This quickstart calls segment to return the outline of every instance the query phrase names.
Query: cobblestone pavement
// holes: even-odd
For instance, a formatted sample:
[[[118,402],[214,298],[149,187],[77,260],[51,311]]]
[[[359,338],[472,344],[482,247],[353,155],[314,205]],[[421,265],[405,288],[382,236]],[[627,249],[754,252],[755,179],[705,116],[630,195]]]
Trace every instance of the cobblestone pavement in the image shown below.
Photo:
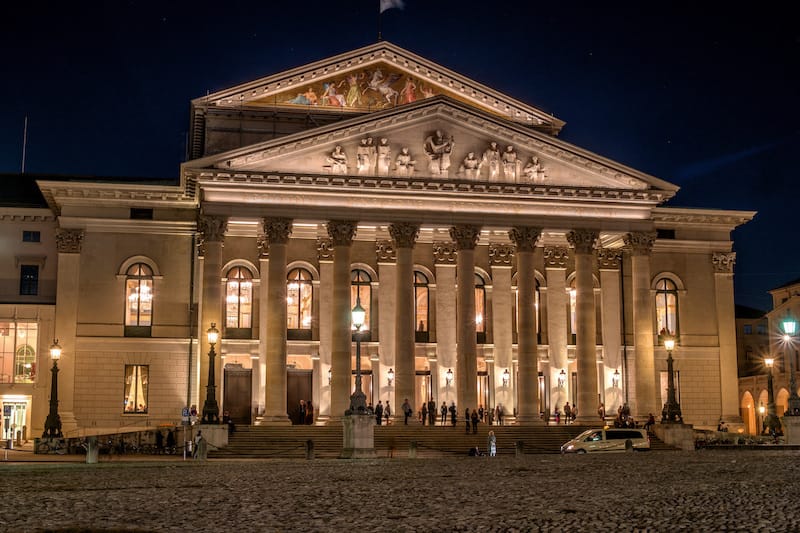
[[[800,451],[698,451],[569,456],[467,457],[436,459],[319,460],[115,462],[90,465],[75,463],[0,464],[0,531],[266,531],[270,532],[309,531],[604,531],[800,531],[800,514],[797,510],[797,492],[800,486]]]

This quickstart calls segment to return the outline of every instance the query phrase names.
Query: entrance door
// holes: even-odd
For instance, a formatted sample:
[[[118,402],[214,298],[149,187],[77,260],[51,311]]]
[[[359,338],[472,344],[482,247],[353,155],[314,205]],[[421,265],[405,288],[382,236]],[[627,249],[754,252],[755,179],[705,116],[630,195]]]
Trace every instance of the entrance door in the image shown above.
[[[477,409],[478,407],[483,406],[485,412],[490,404],[490,392],[488,371],[479,371],[477,378],[477,398],[479,405],[471,408]]]
[[[305,420],[301,420],[299,408],[301,400],[307,402],[312,399],[312,370],[303,370],[289,369],[287,372],[287,413],[293,425],[305,424]],[[314,415],[316,418],[318,406],[311,406],[315,409]]]
[[[241,364],[226,364],[224,370],[224,389],[223,410],[227,411],[235,424],[240,424],[247,425],[251,424],[251,418],[252,410],[251,406],[252,390],[252,370],[247,368],[243,368]]]

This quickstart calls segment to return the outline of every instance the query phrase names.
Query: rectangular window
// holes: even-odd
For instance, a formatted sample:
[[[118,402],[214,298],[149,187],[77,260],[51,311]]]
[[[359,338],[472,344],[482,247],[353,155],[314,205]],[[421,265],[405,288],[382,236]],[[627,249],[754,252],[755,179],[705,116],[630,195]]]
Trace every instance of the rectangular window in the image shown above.
[[[20,272],[20,295],[38,295],[39,265],[21,265]]]
[[[32,231],[24,230],[22,238],[23,242],[40,242],[40,231]]]
[[[762,324],[758,324],[757,327],[757,334],[760,335],[765,335],[767,334],[766,325]]]
[[[36,348],[38,344],[38,324],[34,322],[18,322],[10,321],[6,322],[0,321],[0,383],[31,383],[35,381],[37,368],[36,363]]]
[[[751,335],[752,333],[752,325],[750,324],[747,324],[743,325],[743,334],[746,335]]]
[[[124,414],[142,414],[147,413],[148,407],[148,396],[149,366],[143,365],[125,365],[124,409]]]

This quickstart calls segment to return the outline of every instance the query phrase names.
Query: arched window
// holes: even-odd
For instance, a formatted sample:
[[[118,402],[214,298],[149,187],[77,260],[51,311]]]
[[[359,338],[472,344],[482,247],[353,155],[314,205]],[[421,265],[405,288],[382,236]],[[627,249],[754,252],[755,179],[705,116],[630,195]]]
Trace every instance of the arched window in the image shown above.
[[[482,276],[476,273],[475,276],[475,302],[477,342],[483,345],[486,341],[486,295],[485,282]]]
[[[365,312],[365,317],[364,324],[362,328],[362,340],[369,340],[371,336],[371,298],[372,280],[370,276],[366,271],[360,269],[356,269],[351,272],[351,309],[355,307],[357,301],[360,301],[361,306]]]
[[[429,294],[429,281],[426,275],[419,271],[414,271],[414,278],[415,308],[415,316],[416,342],[429,342],[429,327],[430,317]]]
[[[14,381],[17,383],[33,383],[35,377],[36,361],[36,353],[33,347],[27,344],[19,347],[16,351]]]
[[[309,271],[301,268],[297,268],[290,271],[287,277],[287,338],[291,340],[311,340],[313,294],[312,277]]]
[[[250,338],[252,329],[252,298],[253,290],[252,273],[246,268],[238,266],[228,270],[226,285],[226,336],[234,338]]]
[[[126,301],[125,336],[150,336],[152,323],[153,295],[153,272],[150,266],[144,263],[135,263],[126,270]]]
[[[569,297],[570,325],[570,332],[571,344],[576,344],[577,324],[576,312],[577,296],[577,291],[574,285],[574,280],[568,292]]]
[[[672,335],[678,335],[677,309],[678,303],[678,292],[676,284],[671,280],[667,278],[660,278],[656,284],[656,322],[659,339],[659,345],[663,341],[662,336],[667,334]]]

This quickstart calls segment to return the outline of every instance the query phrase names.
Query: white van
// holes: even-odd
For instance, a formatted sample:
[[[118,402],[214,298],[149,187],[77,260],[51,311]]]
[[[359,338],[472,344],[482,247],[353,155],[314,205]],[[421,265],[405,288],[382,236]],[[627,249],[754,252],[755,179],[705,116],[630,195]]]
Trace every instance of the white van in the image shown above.
[[[646,450],[650,448],[650,439],[645,429],[619,428],[588,429],[561,447],[561,453],[578,453],[633,450]]]

